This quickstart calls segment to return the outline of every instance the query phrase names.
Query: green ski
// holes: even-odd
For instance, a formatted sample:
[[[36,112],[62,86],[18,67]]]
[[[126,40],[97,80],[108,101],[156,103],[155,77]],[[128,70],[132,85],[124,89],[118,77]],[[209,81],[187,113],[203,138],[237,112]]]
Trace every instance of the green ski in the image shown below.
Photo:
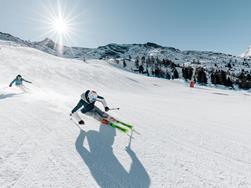
[[[102,124],[109,125],[114,128],[116,128],[121,131],[125,133],[127,133],[129,130],[123,127],[121,127],[118,125],[114,123],[113,122],[106,119],[102,119],[101,122]]]
[[[133,128],[133,125],[128,124],[118,120],[115,120],[115,122],[125,126],[131,129]]]
[[[114,123],[110,122],[109,121],[109,125],[113,127],[114,128],[116,128],[125,133],[127,133],[129,130],[125,128],[121,127]]]

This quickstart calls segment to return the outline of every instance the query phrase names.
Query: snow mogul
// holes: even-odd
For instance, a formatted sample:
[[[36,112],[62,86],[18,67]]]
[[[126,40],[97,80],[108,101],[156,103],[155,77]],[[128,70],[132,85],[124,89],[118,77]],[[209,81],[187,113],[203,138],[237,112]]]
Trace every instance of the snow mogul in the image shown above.
[[[87,91],[82,94],[81,97],[81,98],[76,106],[71,112],[70,116],[73,116],[78,123],[78,124],[82,125],[86,124],[85,123],[80,117],[77,111],[81,108],[80,112],[84,114],[89,113],[91,113],[99,115],[101,119],[106,118],[109,116],[107,113],[110,109],[107,105],[107,104],[104,98],[98,95],[96,91],[87,90]],[[106,112],[105,112],[104,112],[96,106],[95,107],[95,103],[96,101],[101,102],[103,105]]]
[[[29,81],[24,79],[21,75],[17,75],[15,79],[9,84],[9,87],[13,87],[12,86],[15,82],[15,86],[19,87],[23,92],[27,92],[27,88],[23,85],[23,82],[26,82],[31,84],[33,83]]]

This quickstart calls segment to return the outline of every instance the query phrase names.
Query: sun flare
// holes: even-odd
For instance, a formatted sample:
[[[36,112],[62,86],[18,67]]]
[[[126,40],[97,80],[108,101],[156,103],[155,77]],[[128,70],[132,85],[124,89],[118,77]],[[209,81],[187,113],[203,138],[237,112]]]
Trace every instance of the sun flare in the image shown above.
[[[52,29],[59,34],[66,34],[69,30],[69,26],[67,22],[67,21],[62,18],[55,18],[57,19],[53,20],[52,25]]]
[[[68,2],[66,1],[62,1],[56,0],[58,1],[46,1],[43,5],[44,12],[41,13],[39,17],[40,17],[39,22],[41,22],[41,28],[43,31],[41,38],[47,38],[47,37],[55,41],[54,47],[59,53],[60,54],[64,53],[64,46],[66,46],[72,43],[77,34],[78,30],[79,22],[77,22],[78,19],[80,14],[77,14],[76,8],[74,8],[78,6],[74,6],[66,3]]]

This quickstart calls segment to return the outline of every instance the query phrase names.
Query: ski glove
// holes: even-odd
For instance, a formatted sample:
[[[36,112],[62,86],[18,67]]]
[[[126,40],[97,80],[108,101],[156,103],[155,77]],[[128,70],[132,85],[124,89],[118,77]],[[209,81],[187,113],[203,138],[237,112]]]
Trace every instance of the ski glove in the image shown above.
[[[110,108],[109,107],[105,107],[105,110],[106,112],[110,110]]]

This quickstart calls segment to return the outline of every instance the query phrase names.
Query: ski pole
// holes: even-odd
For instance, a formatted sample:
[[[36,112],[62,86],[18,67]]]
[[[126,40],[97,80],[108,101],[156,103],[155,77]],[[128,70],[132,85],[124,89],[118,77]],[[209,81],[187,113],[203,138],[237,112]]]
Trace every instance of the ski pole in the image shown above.
[[[110,108],[109,111],[114,110],[120,110],[120,108]]]

